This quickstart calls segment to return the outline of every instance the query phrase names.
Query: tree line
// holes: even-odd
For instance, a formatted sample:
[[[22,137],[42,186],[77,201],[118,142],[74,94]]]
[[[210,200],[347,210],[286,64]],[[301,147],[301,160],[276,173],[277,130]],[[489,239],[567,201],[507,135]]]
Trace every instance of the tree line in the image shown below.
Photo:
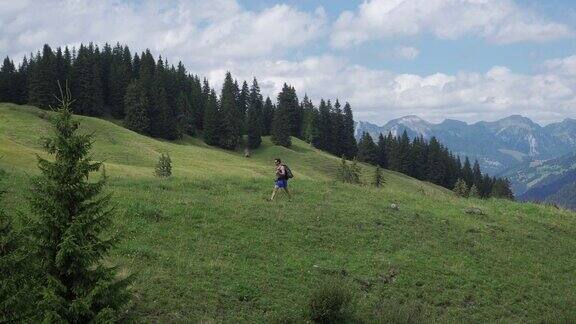
[[[425,140],[422,135],[411,140],[405,130],[401,136],[395,136],[390,132],[385,136],[380,133],[376,143],[368,132],[364,132],[358,143],[358,160],[405,174],[417,179],[427,181],[449,189],[454,189],[459,181],[465,183],[466,197],[471,190],[476,191],[479,198],[487,198],[492,197],[513,199],[513,194],[510,188],[509,179],[493,177],[483,173],[477,160],[471,165],[470,160],[466,156],[462,164],[461,158],[452,152],[434,137],[429,140]]]
[[[322,100],[316,109],[307,96],[300,102],[294,88],[285,84],[274,102],[269,98],[263,99],[257,79],[253,79],[250,85],[245,81],[239,82],[227,71],[219,96],[205,77],[202,81],[199,76],[189,73],[180,61],[175,67],[159,56],[156,60],[148,49],[134,56],[128,46],[106,44],[101,48],[91,43],[71,50],[67,47],[54,50],[48,45],[35,54],[25,57],[17,69],[10,57],[5,58],[0,69],[0,101],[34,105],[44,109],[55,105],[58,80],[62,85],[68,80],[75,100],[71,107],[76,114],[100,117],[107,116],[123,120],[125,127],[142,134],[158,138],[173,140],[186,135],[201,135],[207,144],[233,150],[244,144],[250,149],[256,149],[261,143],[261,137],[270,135],[276,145],[291,146],[291,136],[312,142],[317,147],[338,155],[355,156],[354,123],[351,106],[347,102],[342,110],[341,103]]]
[[[317,148],[347,159],[358,157],[360,161],[371,163],[452,189],[461,177],[469,189],[475,185],[482,197],[497,196],[512,197],[507,180],[482,175],[476,162],[473,169],[467,160],[462,164],[456,156],[434,138],[427,142],[421,137],[410,140],[406,134],[399,137],[380,135],[377,145],[369,135],[364,134],[357,145],[355,137],[355,124],[350,104],[321,99],[317,108],[306,94],[300,102],[294,87],[284,84],[274,101],[269,97],[264,100],[257,80],[239,82],[227,71],[219,95],[208,81],[188,72],[181,61],[175,67],[160,56],[156,60],[149,50],[133,54],[128,46],[106,44],[101,48],[91,43],[72,50],[66,47],[54,50],[48,45],[44,45],[42,51],[24,58],[17,69],[10,57],[5,58],[0,69],[0,102],[27,103],[44,109],[56,105],[57,81],[63,84],[68,81],[74,101],[72,107],[73,113],[91,116],[109,116],[123,120],[125,127],[142,134],[162,139],[175,140],[185,135],[202,137],[207,144],[234,151],[242,145],[253,150],[260,146],[263,136],[270,136],[274,144],[290,147],[292,137],[302,139]]]

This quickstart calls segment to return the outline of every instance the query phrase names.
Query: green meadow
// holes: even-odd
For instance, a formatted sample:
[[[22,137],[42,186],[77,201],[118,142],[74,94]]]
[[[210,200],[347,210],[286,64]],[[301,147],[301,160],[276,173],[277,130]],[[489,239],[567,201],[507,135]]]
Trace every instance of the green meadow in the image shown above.
[[[116,211],[113,230],[123,238],[105,262],[119,267],[121,275],[135,274],[132,302],[125,315],[126,320],[136,322],[305,322],[310,295],[327,282],[335,281],[352,294],[353,322],[439,322],[576,323],[576,214],[552,207],[497,200],[460,199],[445,189],[390,171],[384,171],[386,183],[382,189],[368,186],[375,168],[362,165],[364,186],[342,184],[335,179],[340,160],[294,138],[291,149],[273,146],[267,137],[262,146],[247,159],[242,152],[230,152],[207,146],[198,138],[186,138],[177,142],[160,141],[134,133],[110,121],[78,116],[83,131],[95,135],[93,158],[104,162],[108,181],[106,191],[113,194]],[[44,156],[40,138],[50,134],[49,113],[29,106],[0,104],[0,167],[7,175],[3,185],[8,190],[4,201],[19,225],[26,221],[27,209],[25,197],[30,176],[37,174],[36,155]],[[289,185],[294,198],[290,201],[281,194],[275,202],[267,201],[273,185],[274,171],[273,160],[276,156],[286,162],[296,175]],[[173,163],[173,176],[167,180],[154,177],[154,167],[161,153],[169,153]]]

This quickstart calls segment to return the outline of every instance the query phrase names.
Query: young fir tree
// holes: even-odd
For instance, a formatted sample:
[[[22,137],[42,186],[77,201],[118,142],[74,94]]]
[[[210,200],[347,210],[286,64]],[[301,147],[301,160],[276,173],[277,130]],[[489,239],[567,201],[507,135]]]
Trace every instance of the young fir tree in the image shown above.
[[[337,175],[339,180],[345,183],[358,184],[360,183],[360,170],[355,159],[350,166],[342,155],[341,162]]]
[[[453,190],[459,197],[468,197],[469,191],[465,181],[462,179],[458,179]]]
[[[205,143],[212,146],[217,146],[220,142],[220,122],[221,118],[220,116],[220,112],[218,108],[218,103],[215,91],[212,89],[209,94],[207,98],[206,109],[205,111],[203,124],[204,130],[203,134]]]
[[[172,174],[172,162],[169,155],[167,153],[166,155],[162,153],[157,164],[155,168],[155,174],[157,177],[166,178],[170,177]]]
[[[263,101],[258,84],[257,80],[254,78],[252,86],[250,91],[248,103],[247,120],[247,147],[250,149],[255,149],[259,147],[261,143],[262,123],[261,116],[262,118]]]
[[[376,187],[381,187],[385,182],[384,175],[383,177],[383,172],[380,166],[378,165],[375,170],[373,181],[373,185]]]
[[[105,174],[96,182],[89,181],[89,175],[102,169],[102,164],[90,160],[90,152],[93,141],[92,135],[78,134],[79,124],[73,119],[70,107],[70,96],[68,92],[62,99],[61,104],[53,121],[54,134],[44,142],[44,147],[48,154],[53,155],[54,161],[38,157],[38,166],[42,175],[34,178],[29,199],[29,204],[34,215],[34,235],[38,246],[36,254],[43,270],[41,287],[42,299],[37,308],[38,319],[47,322],[100,322],[116,320],[119,311],[129,298],[126,288],[128,280],[118,280],[115,269],[104,266],[102,260],[117,241],[106,232],[112,224],[113,208],[110,195],[102,196],[101,192],[106,182]]]
[[[150,122],[148,115],[148,100],[145,91],[138,81],[134,81],[128,86],[125,97],[125,114],[124,123],[125,127],[141,134],[146,134],[149,132]]]
[[[360,181],[361,175],[361,169],[357,158],[354,158],[349,168],[351,182],[357,184],[361,184],[361,179]]]
[[[480,194],[475,184],[473,184],[470,188],[468,195],[469,197],[474,198],[480,198]]]

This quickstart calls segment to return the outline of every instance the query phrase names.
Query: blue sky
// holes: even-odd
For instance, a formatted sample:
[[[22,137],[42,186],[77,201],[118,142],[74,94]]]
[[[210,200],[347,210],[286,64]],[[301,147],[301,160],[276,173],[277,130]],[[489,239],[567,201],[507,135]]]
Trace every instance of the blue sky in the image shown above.
[[[0,1],[0,55],[9,55],[16,60],[48,43],[54,46],[73,46],[91,41],[97,44],[122,42],[139,51],[147,48],[175,63],[181,59],[191,72],[207,77],[217,89],[228,69],[239,79],[259,78],[264,94],[274,97],[285,81],[294,85],[301,98],[305,92],[316,102],[321,98],[350,101],[357,119],[380,123],[405,115],[417,115],[434,122],[449,118],[467,121],[492,120],[514,114],[521,114],[544,124],[576,116],[576,2],[567,0],[376,0],[356,1],[334,0],[176,0],[166,1],[142,0],[104,0],[95,2],[87,0]]]
[[[425,34],[412,37],[398,37],[360,45],[351,50],[341,51],[337,53],[348,57],[352,62],[365,65],[372,68],[386,69],[399,73],[407,73],[428,74],[437,72],[454,73],[462,70],[477,71],[485,71],[496,65],[508,66],[515,71],[525,73],[533,73],[537,71],[542,61],[552,58],[569,56],[576,52],[576,42],[563,39],[548,42],[544,44],[527,42],[508,44],[491,44],[474,37],[470,37],[454,40],[440,40],[430,35]],[[539,13],[544,17],[556,22],[561,22],[576,30],[576,2],[571,0],[524,0],[515,2]],[[330,20],[336,20],[343,11],[353,11],[364,1],[328,0],[295,0],[285,2],[303,10],[312,11],[319,7],[323,7]],[[418,58],[408,61],[396,58],[392,55],[382,54],[386,49],[406,45],[414,46],[420,49],[420,54]],[[261,10],[279,3],[274,0],[244,0],[239,3],[252,10]],[[313,54],[319,51],[330,51],[328,44],[323,43],[320,50],[314,48],[307,54]]]

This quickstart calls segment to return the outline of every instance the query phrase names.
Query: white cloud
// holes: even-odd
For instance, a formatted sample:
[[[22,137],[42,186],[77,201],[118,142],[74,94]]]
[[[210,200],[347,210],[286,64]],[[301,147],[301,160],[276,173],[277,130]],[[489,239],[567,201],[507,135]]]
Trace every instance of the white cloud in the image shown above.
[[[517,5],[511,0],[367,0],[361,4],[356,12],[347,11],[342,13],[334,24],[331,42],[333,46],[343,48],[348,47],[374,39],[402,36],[408,36],[428,33],[442,39],[455,39],[468,35],[474,35],[484,38],[493,43],[509,43],[527,41],[545,41],[569,36],[573,33],[568,27],[562,24],[547,21],[528,9]]]
[[[564,58],[560,58],[548,60],[543,64],[544,68],[548,70],[559,74],[566,75],[576,76],[576,55],[574,55]]]
[[[396,57],[402,59],[409,60],[413,60],[415,59],[419,56],[420,52],[417,48],[412,47],[408,46],[401,46],[396,48],[395,53],[396,51]]]
[[[357,119],[382,123],[393,118],[413,114],[438,122],[446,118],[453,118],[471,122],[482,120],[493,120],[515,114],[521,114],[543,123],[561,120],[568,116],[575,117],[573,108],[576,103],[576,79],[557,74],[549,69],[533,75],[515,73],[506,67],[496,66],[483,73],[463,71],[453,75],[438,73],[422,76],[414,74],[397,74],[384,70],[373,70],[362,66],[351,64],[344,59],[328,55],[311,57],[300,61],[267,61],[261,64],[244,65],[233,67],[232,72],[239,77],[247,79],[257,74],[265,94],[274,96],[281,88],[284,81],[295,86],[300,96],[306,93],[317,102],[320,97],[349,101],[352,105]],[[221,81],[221,74],[216,74]]]
[[[175,60],[180,59],[191,64],[212,64],[231,59],[272,56],[305,44],[320,37],[325,31],[326,16],[321,7],[312,13],[300,11],[291,6],[280,4],[256,12],[243,9],[234,0],[194,1],[168,1],[164,2],[148,0],[142,2],[71,0],[56,0],[29,2],[0,0],[0,19],[2,30],[0,34],[0,52],[14,56],[19,56],[38,49],[45,43],[53,45],[76,45],[82,42],[108,43],[122,42],[140,50],[147,48]]]

